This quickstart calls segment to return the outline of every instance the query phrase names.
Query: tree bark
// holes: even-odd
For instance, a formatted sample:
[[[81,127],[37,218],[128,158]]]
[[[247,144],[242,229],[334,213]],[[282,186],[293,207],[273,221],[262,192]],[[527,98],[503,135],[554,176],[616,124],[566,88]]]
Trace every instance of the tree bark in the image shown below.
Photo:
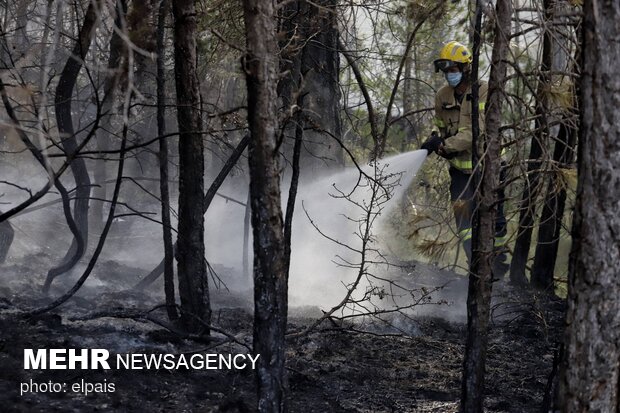
[[[58,130],[64,152],[69,156],[73,156],[79,148],[75,134],[72,118],[72,95],[83,61],[88,53],[92,39],[99,19],[100,9],[100,3],[95,0],[91,0],[87,9],[82,26],[72,52],[63,69],[55,92],[55,107]],[[75,236],[70,247],[65,256],[61,265],[49,271],[44,286],[44,291],[48,290],[54,278],[71,269],[80,259],[84,253],[88,238],[88,216],[91,181],[86,166],[85,160],[81,158],[74,158],[71,163],[71,169],[76,185],[74,207],[74,220],[81,239]]]
[[[251,196],[248,184],[248,189],[247,198],[244,215],[244,222],[242,256],[242,261],[243,275],[245,280],[248,280],[248,285],[251,285],[252,281],[252,274],[250,270],[250,265],[249,261],[250,255],[250,242],[251,220]]]
[[[101,122],[101,130],[97,135],[96,139],[97,143],[97,148],[103,152],[111,149],[110,140],[110,132],[112,129],[113,108],[116,94],[115,91],[118,85],[121,74],[121,64],[123,56],[125,52],[125,43],[121,36],[114,30],[109,43],[108,73],[104,82],[104,99],[102,103],[101,111],[103,115]],[[95,199],[92,203],[91,221],[94,223],[94,231],[100,231],[105,219],[104,210],[104,205],[107,198],[107,187],[105,183],[107,180],[107,160],[97,158],[93,172],[96,185],[93,189],[93,195]],[[126,0],[117,0],[115,10],[116,14],[114,24],[116,29],[122,33],[124,30],[124,16],[127,9]]]
[[[572,233],[573,242],[569,270],[568,303],[565,339],[566,349],[560,376],[560,411],[565,412],[620,412],[620,276],[620,221],[618,217],[618,201],[620,197],[620,115],[616,105],[620,97],[620,80],[617,75],[617,63],[620,58],[620,27],[617,23],[620,19],[620,9],[617,2],[593,0],[584,3],[584,15],[582,41],[582,66],[578,163],[579,172],[576,203]]]
[[[412,45],[405,58],[403,85],[403,114],[410,112],[414,108],[413,99],[414,94],[413,83],[413,67],[416,63],[413,56],[415,52],[416,45]],[[416,136],[416,131],[409,120],[410,119],[404,118],[402,120],[402,129],[403,137],[400,151],[404,153],[406,151],[408,143],[413,140],[413,136]],[[409,18],[408,17],[406,33],[410,33],[413,29],[413,19]],[[406,194],[403,195],[403,205],[406,200]],[[414,96],[420,96],[417,92]],[[408,15],[411,13],[409,10]]]
[[[63,304],[72,297],[84,284],[92,272],[102,251],[109,232],[115,217],[115,212],[120,192],[122,182],[127,138],[127,124],[126,120],[123,126],[122,138],[119,153],[119,157],[117,173],[114,189],[107,218],[92,255],[84,271],[71,289],[61,296],[45,306],[28,312],[27,315],[30,316],[39,315],[52,310]],[[125,120],[129,117],[125,115]]]
[[[247,54],[245,58],[245,69],[248,92],[248,122],[252,137],[249,148],[250,185],[254,247],[254,352],[260,355],[257,368],[258,410],[262,412],[281,412],[285,410],[284,384],[285,337],[287,314],[287,277],[280,190],[279,155],[277,149],[277,105],[278,51],[275,29],[274,1],[254,0],[244,0],[244,10]]]
[[[536,288],[553,293],[555,289],[554,274],[558,251],[560,235],[565,208],[566,198],[566,187],[559,173],[552,173],[549,177],[549,182],[539,226],[537,244],[531,274],[531,284]],[[574,162],[577,140],[578,128],[580,83],[577,79],[573,92],[574,96],[572,107],[566,108],[557,136],[553,154],[554,163],[560,168],[567,168]],[[573,64],[569,63],[570,37],[566,36],[557,36],[559,44],[559,52],[554,53],[554,69],[570,68],[570,72],[579,73],[579,65],[582,59],[582,49],[578,43],[574,55]],[[556,11],[561,13],[571,6],[567,2],[555,3]],[[579,42],[581,35],[581,24],[579,24],[576,31],[575,41]]]
[[[537,245],[531,275],[531,283],[535,288],[554,293],[554,272],[558,249],[566,198],[566,190],[562,185],[557,174],[553,174],[550,178],[539,227]],[[564,167],[572,161],[577,130],[564,122],[560,127],[552,158],[560,167]]]
[[[141,115],[132,127],[137,143],[142,142],[154,135],[157,129],[156,119],[157,115],[152,105],[156,103],[156,97],[153,92],[157,87],[157,66],[152,57],[144,53],[133,53],[134,65],[134,85],[142,98],[136,102],[136,107],[140,109]],[[159,2],[153,0],[131,1],[127,17],[127,26],[129,39],[138,47],[147,53],[154,53],[157,48],[157,11],[155,5]],[[128,159],[127,171],[130,176],[139,177],[155,177],[159,171],[157,157],[150,151],[139,150],[134,153],[133,159]],[[145,187],[152,192],[157,191],[156,181],[149,181],[144,182]],[[141,198],[137,198],[133,201],[139,205],[144,202]]]
[[[179,208],[177,251],[179,286],[179,295],[181,303],[181,322],[187,330],[197,333],[203,331],[208,335],[208,331],[202,322],[209,324],[211,315],[205,257],[203,204],[204,176],[204,146],[201,133],[202,127],[200,107],[199,84],[196,63],[196,38],[197,20],[194,0],[177,0],[172,3],[174,18],[175,73],[177,100],[177,114],[179,133]]]
[[[159,151],[158,155],[160,178],[160,194],[162,213],[162,232],[164,248],[164,289],[167,313],[171,321],[178,319],[178,314],[176,308],[174,282],[174,250],[172,237],[170,211],[170,199],[168,183],[168,144],[167,139],[159,139]],[[166,134],[165,111],[166,100],[165,95],[165,72],[164,59],[165,49],[164,45],[166,17],[169,11],[169,0],[162,0],[158,9],[157,22],[157,118],[158,137]]]
[[[315,33],[311,33],[309,29],[299,31],[300,25],[313,25],[309,21],[308,7],[311,9],[315,6],[307,6],[305,1],[298,0],[285,5],[280,11],[279,18],[282,25],[279,31],[282,39],[279,46],[282,51],[280,55],[280,72],[288,74],[279,81],[277,91],[282,102],[284,111],[291,113],[283,127],[284,133],[290,133],[294,135],[293,140],[291,178],[284,218],[284,227],[285,261],[290,264],[292,228],[296,197],[300,178],[303,142],[305,133],[304,128],[304,97],[318,92],[314,89],[305,87],[306,76],[312,76],[311,72],[315,70],[316,62],[312,66],[307,58],[308,47],[306,44]]]
[[[17,5],[14,17],[16,22],[16,27],[14,43],[13,47],[17,54],[16,58],[19,59],[28,53],[28,45],[29,43],[27,31],[27,26],[29,18],[28,9],[31,4],[31,2],[27,0],[21,0]]]
[[[525,274],[531,244],[531,240],[536,217],[537,201],[542,185],[540,178],[541,158],[543,154],[543,150],[548,141],[547,105],[548,86],[550,82],[549,74],[552,64],[553,54],[553,32],[549,29],[545,29],[543,36],[543,45],[542,58],[538,83],[535,127],[536,131],[531,141],[530,152],[528,158],[528,163],[519,215],[519,225],[510,268],[510,281],[516,285],[526,285],[528,281]],[[553,16],[552,7],[552,0],[543,0],[544,21],[550,22]]]
[[[508,55],[512,10],[511,0],[498,0],[496,6],[495,35],[492,56],[485,123],[486,129],[483,157],[475,169],[482,169],[479,186],[480,190],[476,195],[476,205],[472,225],[472,261],[470,269],[467,304],[468,312],[468,331],[464,361],[461,400],[461,412],[466,413],[483,413],[484,378],[488,336],[488,325],[490,313],[492,269],[494,254],[495,220],[497,212],[497,190],[499,183],[501,160],[501,110],[506,72],[506,56]],[[472,89],[472,119],[475,123],[475,131],[472,151],[477,154],[478,114],[478,104],[477,85]],[[479,25],[481,10],[478,1],[476,13],[476,38],[479,39],[480,33]],[[477,76],[478,47],[474,46],[475,66],[472,76]]]
[[[282,26],[287,35],[282,43],[285,63],[283,67],[292,73],[280,82],[280,96],[284,97],[285,110],[289,110],[286,103],[292,104],[297,102],[285,99],[287,94],[297,92],[294,75],[298,70],[293,67],[301,63],[302,69],[306,111],[305,116],[314,127],[305,131],[301,154],[300,168],[314,178],[327,170],[341,167],[345,164],[341,146],[331,136],[341,137],[339,72],[338,33],[336,18],[336,8],[339,0],[320,0],[316,1],[297,0],[283,6],[281,14]]]
[[[14,231],[9,221],[0,222],[0,264],[5,262],[6,259],[14,238]]]
[[[300,94],[297,99],[298,112],[295,117],[296,122],[295,127],[295,139],[293,151],[292,168],[292,173],[285,214],[284,227],[284,237],[286,272],[288,274],[290,267],[292,228],[296,200],[300,178],[301,166],[301,156],[304,133],[304,121],[303,117],[304,99],[304,95]]]

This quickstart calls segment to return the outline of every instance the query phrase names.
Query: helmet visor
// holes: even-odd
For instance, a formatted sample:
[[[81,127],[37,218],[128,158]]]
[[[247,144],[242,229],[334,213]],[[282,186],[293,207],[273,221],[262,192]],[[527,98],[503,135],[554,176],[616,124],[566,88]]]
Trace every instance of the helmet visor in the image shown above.
[[[435,72],[444,71],[449,68],[452,67],[457,66],[457,62],[445,59],[439,59],[434,61],[434,64]]]

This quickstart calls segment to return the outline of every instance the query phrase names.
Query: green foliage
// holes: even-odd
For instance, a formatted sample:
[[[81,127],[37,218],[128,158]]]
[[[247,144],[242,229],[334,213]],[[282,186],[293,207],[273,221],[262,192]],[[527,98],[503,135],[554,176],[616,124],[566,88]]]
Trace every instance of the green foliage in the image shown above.
[[[446,161],[432,154],[425,162],[407,193],[404,199],[400,200],[400,208],[395,208],[391,214],[388,228],[385,228],[382,237],[392,255],[403,261],[417,260],[437,263],[443,266],[449,266],[462,273],[467,264],[464,253],[460,249],[460,243],[456,233],[449,192],[449,179]]]
[[[239,50],[245,49],[245,35],[243,19],[243,10],[241,1],[212,0],[200,2],[197,7],[199,15],[198,28],[200,35],[197,40],[200,54],[207,63],[211,63],[212,68],[221,67],[215,63],[232,58],[238,59],[242,53]]]

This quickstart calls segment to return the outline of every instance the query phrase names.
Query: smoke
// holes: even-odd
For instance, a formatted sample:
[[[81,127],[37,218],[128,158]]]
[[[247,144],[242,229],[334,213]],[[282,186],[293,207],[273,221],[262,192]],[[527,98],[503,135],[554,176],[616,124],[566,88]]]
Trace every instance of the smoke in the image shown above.
[[[355,279],[358,270],[339,265],[335,262],[359,263],[361,257],[355,250],[361,249],[360,228],[356,221],[365,213],[358,205],[367,205],[372,194],[356,167],[350,167],[312,182],[307,179],[299,188],[293,221],[291,262],[289,286],[289,301],[292,306],[304,306],[309,305],[326,307],[335,305],[345,296],[347,285]],[[242,272],[243,253],[244,207],[224,198],[216,198],[206,215],[206,254],[209,262],[218,264],[216,268],[224,269],[227,275],[223,280],[231,290],[248,291],[252,288],[251,277]],[[390,200],[383,206],[382,214],[375,223],[374,233],[378,231],[391,209],[395,207],[411,183],[426,157],[426,151],[418,150],[384,159],[377,166],[383,176],[388,176],[384,185],[393,189]],[[239,201],[246,202],[247,192],[227,187],[222,192]],[[284,183],[282,189],[284,209],[288,192],[288,183]],[[370,176],[374,176],[374,167],[364,166],[363,171]],[[342,197],[342,193],[351,194],[349,201]],[[252,263],[250,238],[250,271]],[[380,248],[379,244],[372,248]]]
[[[346,285],[351,283],[359,272],[355,265],[361,261],[358,251],[361,247],[360,233],[363,229],[357,221],[365,213],[359,206],[368,205],[372,192],[356,167],[350,167],[314,181],[305,179],[299,188],[294,217],[289,289],[289,299],[292,306],[317,306],[328,308],[339,303],[347,292]],[[228,288],[235,292],[245,293],[249,299],[253,287],[251,275],[243,272],[243,249],[245,206],[240,204],[247,202],[247,184],[241,184],[242,179],[236,179],[219,191],[228,198],[217,196],[205,216],[206,257]],[[163,250],[160,224],[136,217],[127,217],[116,220],[99,263],[110,261],[149,271],[161,260]],[[373,228],[375,235],[380,231],[389,213],[399,202],[426,158],[426,151],[418,150],[383,159],[376,167],[385,179],[384,186],[392,188],[390,201],[382,205],[383,209]],[[14,219],[16,225],[27,227],[31,236],[38,237],[33,228],[50,227],[45,215],[50,213],[46,208]],[[58,203],[54,229],[57,235],[67,231],[60,215],[60,206]],[[12,253],[13,257],[23,258],[32,248],[22,248],[18,240]],[[38,248],[49,248],[51,241],[41,233]],[[248,259],[250,273],[252,268],[252,241],[250,232]],[[288,182],[282,185],[283,209],[286,205]],[[370,176],[374,176],[376,170],[367,164],[361,169]],[[372,247],[381,250],[380,240],[375,237]],[[156,213],[159,207],[154,202],[148,209]],[[385,267],[374,267],[372,271],[386,271]],[[341,193],[350,194],[349,199],[342,198]],[[137,278],[136,273],[126,275],[130,278]],[[359,286],[362,292],[367,284]],[[71,242],[68,233],[65,241]],[[24,235],[16,234],[16,240]],[[212,288],[212,294],[219,293]]]
[[[346,293],[346,286],[355,280],[359,268],[349,268],[345,263],[350,263],[352,267],[360,263],[361,257],[359,253],[362,243],[360,235],[364,230],[363,224],[356,221],[364,218],[365,212],[360,206],[368,206],[372,197],[372,191],[363,180],[359,181],[362,185],[358,186],[359,171],[354,166],[301,188],[298,198],[293,231],[291,265],[289,289],[289,298],[292,305],[309,305],[332,306],[338,303]],[[426,151],[418,150],[384,159],[376,165],[386,179],[384,185],[392,188],[391,198],[382,207],[381,214],[374,224],[373,233],[377,233],[391,210],[395,207],[411,183],[426,157]],[[370,176],[374,175],[374,168],[366,165],[362,170]],[[349,201],[339,196],[341,192],[351,195]],[[381,245],[374,244],[370,247],[381,250]],[[377,259],[372,252],[367,259]],[[366,287],[365,283],[358,288],[363,292]]]

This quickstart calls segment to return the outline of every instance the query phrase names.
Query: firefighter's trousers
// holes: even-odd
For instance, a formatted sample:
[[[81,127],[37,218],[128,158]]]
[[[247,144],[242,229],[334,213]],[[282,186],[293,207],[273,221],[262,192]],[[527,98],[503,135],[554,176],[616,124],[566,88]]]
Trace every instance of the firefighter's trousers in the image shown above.
[[[451,180],[450,187],[451,198],[459,237],[461,241],[469,263],[471,262],[471,249],[472,223],[474,203],[474,195],[475,191],[473,186],[472,175],[461,171],[451,166],[449,172]],[[495,268],[495,276],[503,277],[507,269],[505,247],[507,230],[506,219],[504,213],[504,201],[505,197],[503,185],[500,186],[497,192],[499,202],[495,225],[495,237],[494,250],[495,256],[493,265]],[[506,167],[502,166],[500,174],[500,182],[503,184],[505,181]]]

